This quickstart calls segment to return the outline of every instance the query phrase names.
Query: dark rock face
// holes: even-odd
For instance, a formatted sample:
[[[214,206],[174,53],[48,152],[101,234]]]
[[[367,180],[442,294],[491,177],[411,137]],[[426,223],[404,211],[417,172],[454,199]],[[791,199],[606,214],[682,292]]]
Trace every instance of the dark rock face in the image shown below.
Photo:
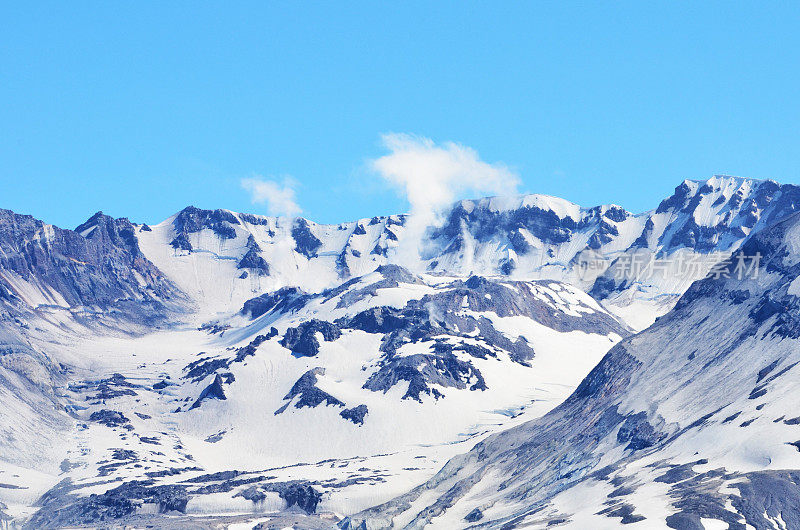
[[[375,272],[379,272],[383,275],[382,279],[359,289],[349,289],[360,279],[356,278],[333,289],[328,290],[323,293],[327,299],[343,294],[337,304],[337,308],[342,308],[347,307],[361,300],[378,295],[378,289],[394,288],[397,287],[402,283],[411,284],[421,284],[420,280],[414,276],[405,268],[394,265],[385,265],[377,268]]]
[[[131,421],[121,413],[113,410],[105,409],[91,413],[89,420],[97,422],[110,427],[119,427],[127,424]]]
[[[190,379],[194,382],[198,382],[221,369],[227,369],[230,365],[231,361],[229,359],[219,358],[202,358],[189,364],[185,369],[187,373],[184,378]]]
[[[74,507],[66,516],[67,520],[79,524],[90,524],[99,521],[118,519],[133,514],[138,507],[138,503],[122,495],[110,492],[99,495],[92,495],[85,501]]]
[[[350,277],[351,273],[349,266],[347,262],[347,247],[337,256],[336,262],[336,266],[339,278],[342,279]]]
[[[483,377],[479,370],[469,363],[460,360],[451,353],[440,356],[419,354],[392,358],[382,364],[381,368],[368,379],[364,385],[366,389],[385,392],[401,381],[409,381],[409,387],[402,399],[412,399],[422,402],[420,394],[431,395],[435,398],[443,397],[440,391],[430,386],[453,387],[460,389],[483,390],[487,388]]]
[[[260,274],[266,276],[270,274],[270,269],[268,264],[255,248],[250,248],[238,263],[236,268],[243,269],[247,269],[258,272]]]
[[[295,241],[295,250],[299,253],[310,259],[316,256],[317,250],[322,246],[322,242],[313,234],[308,223],[305,219],[298,218],[295,222],[291,231],[292,236]]]
[[[255,354],[259,346],[266,341],[279,335],[276,328],[272,327],[268,333],[256,336],[250,343],[237,349],[233,357],[203,357],[190,363],[184,368],[185,374],[182,378],[196,383],[205,379],[210,375],[214,375],[214,381],[204,389],[189,409],[190,410],[197,408],[207,399],[227,400],[223,385],[229,385],[235,381],[234,373],[225,371],[235,363],[241,363]],[[160,383],[155,384],[153,389],[160,389],[171,383],[163,382],[164,386]],[[181,411],[179,406],[176,412]]]
[[[221,375],[217,374],[213,382],[203,390],[197,400],[192,405],[190,409],[198,408],[204,400],[208,399],[227,400],[223,387],[223,380]]]
[[[418,277],[417,277],[406,268],[395,264],[387,264],[377,267],[375,271],[381,274],[385,279],[400,283],[415,284],[419,284],[421,283]]]
[[[240,496],[255,503],[258,503],[266,499],[266,493],[254,486],[252,486],[235,495],[235,497]]]
[[[475,508],[464,517],[464,520],[470,523],[477,522],[483,518],[483,513],[479,508]]]
[[[246,213],[240,213],[239,216],[242,222],[252,225],[259,226],[265,226],[269,224],[269,220],[265,217],[255,215]],[[273,236],[271,229],[268,233]]]
[[[588,242],[588,248],[595,250],[600,248],[607,243],[613,241],[616,236],[620,236],[616,226],[605,221],[606,220],[601,220],[597,229]]]
[[[465,208],[464,203],[459,203],[452,210],[444,227],[434,233],[434,237],[443,237],[449,240],[456,239],[460,235],[462,227],[466,227],[478,241],[484,241],[499,232],[508,234],[521,228],[528,230],[532,235],[546,243],[554,244],[561,243],[569,240],[574,230],[579,228],[578,222],[569,216],[561,218],[554,211],[541,209],[535,206],[525,206],[515,210],[498,212],[487,207]]]
[[[675,188],[673,195],[661,202],[657,208],[656,213],[663,213],[669,211],[670,209],[677,210],[683,209],[688,203],[690,195],[692,190],[685,181]]]
[[[665,436],[655,430],[653,426],[648,423],[646,413],[641,412],[627,417],[620,428],[617,435],[617,441],[622,444],[627,443],[626,449],[635,451],[650,447],[662,440]]]
[[[765,471],[748,473],[743,476],[747,479],[732,486],[740,490],[740,497],[733,497],[732,503],[737,510],[742,513],[749,524],[759,529],[765,529],[772,528],[773,522],[780,516],[783,520],[786,528],[800,528],[800,471]]]
[[[185,233],[180,233],[171,241],[170,245],[176,250],[191,251],[194,249]]]
[[[99,212],[79,227],[77,231],[65,230],[45,224],[29,216],[19,215],[7,210],[0,210],[0,269],[10,270],[24,279],[40,283],[61,295],[69,306],[95,306],[105,309],[115,308],[119,316],[152,323],[165,317],[165,302],[184,296],[142,253],[139,247],[134,225],[126,219],[113,219]],[[13,289],[0,279],[0,290],[6,299],[17,299]],[[140,285],[139,278],[145,283]]]
[[[600,511],[597,515],[604,515],[611,518],[620,518],[620,524],[631,524],[647,519],[643,516],[635,513],[635,506],[627,503],[617,503]]]
[[[277,336],[278,332],[275,327],[271,327],[269,332],[266,334],[256,336],[252,341],[245,346],[237,350],[234,362],[241,362],[248,357],[254,355],[258,347],[266,341]]]
[[[74,526],[106,526],[108,522],[121,519],[134,514],[143,503],[154,504],[158,507],[159,513],[179,512],[184,514],[190,497],[184,485],[169,485],[153,486],[153,479],[126,482],[101,494],[92,494],[87,497],[75,498],[67,495],[53,498],[45,497],[42,509],[35,514],[29,522],[30,528],[58,528]],[[69,489],[69,484],[63,484],[64,489]]]
[[[280,342],[281,345],[291,350],[294,355],[299,356],[313,357],[318,354],[320,345],[316,335],[320,333],[325,341],[333,341],[337,339],[341,336],[341,331],[336,324],[316,319],[311,319],[293,328],[289,328]]]
[[[272,293],[267,293],[251,299],[245,302],[240,313],[254,319],[259,317],[271,311],[284,313],[299,309],[308,301],[309,297],[303,290],[296,287],[284,287]]]
[[[152,488],[148,493],[150,495],[149,500],[157,504],[161,513],[175,512],[185,513],[189,498],[185,486],[179,485],[165,485]]]
[[[531,246],[528,242],[523,234],[517,229],[510,232],[509,237],[509,241],[513,249],[518,253],[523,255],[530,251]]]
[[[507,276],[511,274],[517,267],[516,260],[507,259],[500,262],[500,270],[503,274]]]
[[[238,219],[230,212],[221,209],[213,210],[203,210],[190,206],[179,212],[172,224],[176,235],[171,244],[174,248],[191,251],[192,247],[189,241],[188,235],[206,229],[210,229],[219,237],[223,239],[232,239],[236,237],[236,232],[233,225],[240,225]]]
[[[98,393],[86,396],[87,400],[105,401],[124,396],[134,396],[138,393],[133,389],[139,386],[128,382],[120,373],[114,373],[111,377],[99,380],[94,387]],[[83,384],[85,385],[71,385],[71,388],[89,388],[93,385]]]
[[[297,408],[309,407],[313,408],[323,404],[344,407],[344,403],[331,395],[323,391],[316,387],[317,377],[325,373],[324,368],[317,367],[306,372],[293,386],[283,399],[288,402],[275,412],[276,415],[284,412],[295,397],[299,397],[294,406]]]
[[[131,450],[119,449],[115,449],[112,455],[112,459],[117,460],[134,460],[137,458],[137,454]]]
[[[400,214],[398,215],[392,215],[386,218],[386,226],[405,226],[407,219],[407,214]]]
[[[636,240],[631,246],[631,248],[649,248],[649,241],[655,229],[655,225],[652,218],[648,218],[645,224],[644,228],[642,232]]]
[[[613,292],[617,290],[618,286],[613,278],[599,277],[597,279],[589,292],[590,295],[597,300],[602,300],[609,296]]]
[[[615,222],[622,222],[626,220],[630,215],[627,211],[622,208],[618,206],[610,206],[603,215],[607,218]]]
[[[408,325],[409,321],[398,311],[388,307],[383,306],[367,309],[359,313],[347,322],[348,327],[364,331],[368,333],[388,333],[402,329]]]
[[[363,404],[356,407],[348,409],[343,410],[340,414],[341,417],[354,423],[354,424],[363,425],[364,419],[368,412],[368,407]]]
[[[237,268],[242,269],[248,269],[260,275],[267,276],[270,272],[269,266],[265,259],[260,254],[261,248],[255,240],[254,236],[250,234],[247,241],[246,246],[248,250],[237,264]]]
[[[257,336],[248,344],[236,350],[236,355],[232,358],[216,357],[203,357],[188,364],[184,369],[186,373],[182,378],[192,380],[192,382],[198,382],[213,374],[217,374],[217,376],[222,378],[222,383],[229,384],[234,381],[234,377],[232,373],[217,373],[221,370],[228,369],[232,363],[239,363],[244,361],[249,357],[255,355],[258,347],[264,342],[277,336],[277,330],[273,326],[267,334]]]
[[[388,248],[385,246],[379,243],[375,245],[375,247],[371,250],[370,254],[373,255],[385,257],[389,256],[388,255]]]
[[[93,396],[87,396],[86,400],[91,399],[104,401],[123,396],[134,396],[138,394],[135,391],[128,388],[121,388],[112,386],[104,383],[97,386],[98,393]]]
[[[322,494],[316,490],[310,485],[299,482],[282,484],[274,484],[270,486],[271,491],[276,491],[279,495],[286,503],[288,508],[296,506],[309,514],[315,513]]]

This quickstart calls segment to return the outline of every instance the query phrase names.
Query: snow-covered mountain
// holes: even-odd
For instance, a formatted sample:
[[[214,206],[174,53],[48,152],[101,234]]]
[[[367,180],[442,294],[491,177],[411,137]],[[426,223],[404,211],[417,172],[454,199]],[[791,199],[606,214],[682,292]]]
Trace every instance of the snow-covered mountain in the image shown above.
[[[593,383],[606,368],[624,379],[638,370],[659,378],[664,370],[690,370],[667,354],[691,342],[693,359],[711,353],[724,335],[704,326],[733,307],[743,311],[754,301],[732,288],[727,295],[709,291],[709,280],[691,285],[739,248],[759,250],[800,206],[800,188],[766,181],[717,176],[705,182],[686,181],[654,210],[635,215],[613,205],[585,209],[557,198],[534,195],[461,201],[421,237],[408,230],[408,216],[378,217],[337,225],[189,207],[157,225],[136,224],[99,213],[71,232],[7,211],[0,212],[0,383],[3,437],[0,464],[0,515],[35,527],[90,526],[104,519],[146,525],[170,511],[182,521],[246,524],[258,516],[283,525],[285,509],[322,514],[301,524],[328,528],[336,518],[378,506],[352,519],[383,527],[393,516],[397,527],[413,520],[453,527],[513,520],[518,514],[513,495],[472,502],[472,494],[442,491],[474,468],[462,463],[478,457],[484,469],[521,477],[509,493],[537,482],[518,468],[501,466],[516,451],[499,440],[541,439],[542,468],[554,475],[552,488],[539,476],[537,491],[550,513],[565,513],[564,521],[580,521],[581,514],[555,504],[555,495],[566,487],[560,469],[587,468],[602,438],[579,425],[603,407]],[[635,437],[665,432],[691,415],[685,402],[656,417],[657,400],[646,406],[617,406],[617,418],[598,419]],[[693,380],[722,388],[724,370],[705,368],[687,382],[636,387],[642,395],[706,398]],[[732,313],[724,331],[741,333],[745,316]],[[649,345],[639,362],[625,361],[633,345]],[[747,289],[779,293],[782,287],[759,280]],[[570,447],[566,462],[546,455],[556,447]],[[481,492],[499,486],[476,475],[472,479]],[[491,461],[471,454],[495,446]],[[581,381],[613,346],[623,340],[586,380]],[[546,423],[562,413],[557,432]],[[389,500],[424,483],[399,502]],[[644,333],[629,336],[665,315]]]
[[[378,217],[337,225],[320,225],[304,219],[273,218],[218,210],[210,211],[189,207],[157,226],[138,226],[137,237],[145,256],[208,311],[231,312],[254,294],[294,285],[312,291],[332,287],[344,280],[371,272],[381,264],[401,264],[415,272],[467,277],[474,274],[523,280],[552,279],[567,282],[587,291],[638,330],[669,310],[693,281],[702,278],[722,254],[734,252],[752,233],[792,213],[800,207],[800,187],[756,180],[720,176],[704,181],[685,181],[654,210],[635,215],[616,205],[583,208],[562,199],[538,195],[461,201],[452,207],[441,226],[430,227],[422,238],[406,232],[407,215]],[[691,263],[697,269],[693,275],[675,269],[677,263]]]
[[[637,528],[800,528],[800,419],[798,415],[798,365],[800,361],[800,288],[800,216],[795,215],[751,237],[743,249],[747,256],[763,255],[758,275],[739,276],[736,261],[726,265],[724,274],[694,283],[673,310],[648,329],[617,344],[564,403],[545,416],[486,439],[469,452],[451,460],[435,477],[402,497],[353,517],[342,528],[453,528],[465,526],[480,528],[615,528],[622,524]]]

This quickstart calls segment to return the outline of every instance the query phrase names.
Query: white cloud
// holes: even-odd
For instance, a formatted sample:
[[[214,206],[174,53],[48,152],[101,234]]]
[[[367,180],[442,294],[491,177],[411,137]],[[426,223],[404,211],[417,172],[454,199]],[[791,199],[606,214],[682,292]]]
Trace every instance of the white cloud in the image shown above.
[[[407,198],[413,210],[440,209],[467,193],[484,194],[514,194],[520,182],[519,177],[503,164],[490,164],[482,161],[475,150],[451,141],[438,146],[430,139],[404,134],[391,133],[382,136],[383,144],[391,153],[372,161],[372,166],[382,178],[400,190]]]
[[[295,189],[297,185],[296,181],[288,177],[284,178],[281,184],[273,180],[268,180],[261,177],[241,179],[241,186],[251,193],[251,202],[254,204],[265,204],[268,210],[271,215],[293,217],[299,215],[302,211],[296,201]]]
[[[421,242],[427,228],[441,223],[443,215],[454,201],[467,195],[504,195],[515,194],[520,183],[519,177],[503,164],[492,164],[482,161],[474,149],[452,142],[437,145],[431,139],[405,134],[383,134],[382,141],[389,153],[371,162],[371,168],[382,178],[408,199],[411,208],[406,230],[404,246],[420,248],[414,242]],[[417,259],[419,252],[412,252]]]

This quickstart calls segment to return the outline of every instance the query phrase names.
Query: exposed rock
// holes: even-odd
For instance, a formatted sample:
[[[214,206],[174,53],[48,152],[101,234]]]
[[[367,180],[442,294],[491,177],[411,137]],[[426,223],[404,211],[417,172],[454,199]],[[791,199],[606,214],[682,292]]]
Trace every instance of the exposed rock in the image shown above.
[[[486,390],[486,385],[483,377],[479,370],[468,363],[458,359],[451,353],[439,356],[419,354],[392,358],[384,362],[378,371],[371,375],[364,385],[366,389],[385,392],[401,381],[406,381],[410,384],[402,399],[413,399],[421,402],[421,394],[431,395],[437,399],[443,396],[436,386],[475,390]]]
[[[295,250],[299,253],[310,259],[316,256],[317,250],[322,246],[322,242],[312,233],[308,222],[304,219],[298,218],[295,222],[291,231],[292,236],[295,241]]]
[[[222,239],[232,239],[236,237],[236,233],[234,225],[240,225],[239,221],[234,214],[228,211],[219,209],[215,210],[203,210],[193,206],[189,206],[181,211],[175,218],[173,222],[173,228],[176,235],[176,240],[173,240],[173,246],[176,246],[175,241],[179,239],[188,243],[188,234],[199,232],[204,229],[212,230],[216,235]],[[189,248],[184,250],[191,250],[191,244]]]
[[[464,518],[465,521],[472,523],[479,521],[483,518],[483,513],[479,508],[475,508],[467,514]]]
[[[214,381],[203,390],[196,401],[192,405],[189,410],[198,408],[204,400],[208,399],[227,400],[222,384],[224,383],[221,375],[217,374],[214,379]]]
[[[251,247],[238,263],[236,268],[243,269],[247,269],[258,272],[261,275],[266,276],[270,274],[270,269],[268,264],[264,258],[259,253],[259,251]]]
[[[139,247],[135,227],[126,219],[114,219],[99,212],[78,227],[78,231],[64,230],[44,223],[29,216],[19,215],[7,210],[0,210],[0,269],[10,271],[35,284],[41,285],[57,293],[71,306],[94,306],[105,309],[115,308],[117,316],[144,323],[156,323],[165,319],[166,309],[164,304],[183,296],[177,288],[143,255]],[[1,278],[2,292],[12,292]]]
[[[91,414],[89,418],[92,421],[100,423],[109,427],[119,427],[127,424],[131,421],[120,412],[107,409],[102,409]]]
[[[286,503],[288,508],[296,506],[309,514],[315,513],[322,494],[309,485],[301,482],[294,482],[283,484],[273,484],[268,486],[271,491],[276,491],[279,495]]]
[[[294,355],[299,356],[307,356],[311,357],[317,355],[320,345],[317,336],[318,333],[322,335],[324,341],[328,342],[338,339],[341,335],[341,331],[336,324],[316,319],[311,319],[293,328],[289,328],[280,342],[281,345],[291,350]]]
[[[272,311],[284,313],[299,309],[308,301],[309,295],[302,290],[296,287],[284,287],[274,292],[262,294],[245,302],[240,313],[254,319],[259,317],[268,312]]]
[[[344,407],[344,403],[338,399],[316,387],[317,377],[325,374],[324,368],[318,367],[308,371],[300,377],[283,399],[287,401],[284,405],[275,412],[276,415],[283,413],[291,403],[294,398],[298,398],[293,407],[297,408],[309,407],[313,408],[323,404]]]
[[[364,418],[368,412],[368,407],[362,404],[356,407],[344,410],[340,412],[340,416],[347,420],[351,421],[355,424],[362,425],[364,422]]]

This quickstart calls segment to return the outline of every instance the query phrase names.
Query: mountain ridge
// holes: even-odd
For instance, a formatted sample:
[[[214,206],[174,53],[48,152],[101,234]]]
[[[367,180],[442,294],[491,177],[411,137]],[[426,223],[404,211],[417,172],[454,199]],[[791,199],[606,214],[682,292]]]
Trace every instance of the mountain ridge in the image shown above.
[[[398,263],[420,273],[466,276],[472,273],[518,279],[552,279],[574,283],[614,309],[625,319],[639,310],[648,316],[630,324],[641,330],[660,314],[665,313],[695,278],[683,281],[670,270],[648,278],[641,274],[627,277],[620,271],[626,261],[641,255],[699,258],[716,252],[733,253],[752,233],[800,209],[800,187],[736,177],[714,177],[705,181],[684,181],[654,209],[637,215],[612,205],[584,208],[570,202],[539,195],[456,201],[438,225],[428,227],[422,236],[406,233],[406,215],[383,216],[332,225],[318,224],[303,218],[279,218],[217,210],[187,208],[164,221],[137,233],[147,256],[180,285],[180,277],[223,267],[221,260],[231,261],[224,290],[239,303],[256,293],[293,285],[313,290],[322,290],[350,277],[366,274],[383,264]],[[195,278],[187,290],[204,281]],[[215,286],[206,286],[203,291],[211,294]],[[216,263],[208,263],[208,255],[215,257]],[[703,274],[714,264],[707,262]],[[597,265],[586,270],[585,263]],[[162,250],[169,244],[171,252]]]

